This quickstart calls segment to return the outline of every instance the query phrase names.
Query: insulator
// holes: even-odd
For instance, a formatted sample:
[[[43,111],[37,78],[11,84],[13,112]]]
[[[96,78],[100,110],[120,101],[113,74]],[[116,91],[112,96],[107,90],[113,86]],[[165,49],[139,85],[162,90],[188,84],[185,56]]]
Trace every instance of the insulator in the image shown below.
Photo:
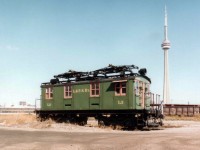
[[[57,78],[55,79],[51,79],[50,82],[51,84],[55,84],[59,83],[59,79]]]
[[[140,75],[145,76],[147,72],[147,69],[145,68],[141,68],[138,72]]]

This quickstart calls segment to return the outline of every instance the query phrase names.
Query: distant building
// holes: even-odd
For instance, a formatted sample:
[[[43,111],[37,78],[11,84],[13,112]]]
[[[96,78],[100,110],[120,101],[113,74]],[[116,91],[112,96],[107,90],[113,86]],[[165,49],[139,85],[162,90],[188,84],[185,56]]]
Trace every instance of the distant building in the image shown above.
[[[26,101],[20,101],[19,104],[21,106],[26,106]]]

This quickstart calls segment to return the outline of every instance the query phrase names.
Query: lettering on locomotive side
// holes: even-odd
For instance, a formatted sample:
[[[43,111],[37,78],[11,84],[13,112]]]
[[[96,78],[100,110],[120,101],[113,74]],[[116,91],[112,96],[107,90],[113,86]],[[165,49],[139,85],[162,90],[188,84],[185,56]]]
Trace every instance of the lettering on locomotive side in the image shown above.
[[[90,90],[88,89],[75,89],[74,88],[73,93],[83,93],[90,92]]]

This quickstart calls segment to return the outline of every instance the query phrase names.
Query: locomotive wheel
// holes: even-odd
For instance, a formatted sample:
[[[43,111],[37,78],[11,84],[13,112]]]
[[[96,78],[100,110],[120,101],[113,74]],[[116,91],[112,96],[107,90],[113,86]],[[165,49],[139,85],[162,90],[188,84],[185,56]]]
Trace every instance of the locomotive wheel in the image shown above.
[[[99,128],[105,128],[105,124],[103,120],[98,120],[98,124]]]
[[[87,124],[87,122],[88,118],[86,117],[77,117],[76,120],[77,124],[81,126],[83,126]]]

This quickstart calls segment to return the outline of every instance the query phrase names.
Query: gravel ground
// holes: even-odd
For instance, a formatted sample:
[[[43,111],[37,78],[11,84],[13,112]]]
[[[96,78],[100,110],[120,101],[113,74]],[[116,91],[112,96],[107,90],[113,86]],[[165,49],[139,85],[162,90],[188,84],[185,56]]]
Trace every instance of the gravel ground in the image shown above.
[[[24,117],[27,121],[23,121],[23,117],[19,116],[11,116],[16,119],[10,122],[1,116],[0,117],[0,145],[1,149],[6,150],[17,150],[15,149],[24,150],[41,150],[39,149],[48,150],[133,150],[174,150],[178,149],[185,150],[199,150],[200,144],[199,140],[200,138],[200,121],[186,121],[166,120],[164,121],[165,125],[163,130],[141,131],[129,131],[113,130],[110,128],[103,129],[96,127],[96,122],[92,120],[89,121],[88,126],[80,126],[62,123],[55,123],[50,120],[43,122],[37,122],[34,118],[29,120]]]

